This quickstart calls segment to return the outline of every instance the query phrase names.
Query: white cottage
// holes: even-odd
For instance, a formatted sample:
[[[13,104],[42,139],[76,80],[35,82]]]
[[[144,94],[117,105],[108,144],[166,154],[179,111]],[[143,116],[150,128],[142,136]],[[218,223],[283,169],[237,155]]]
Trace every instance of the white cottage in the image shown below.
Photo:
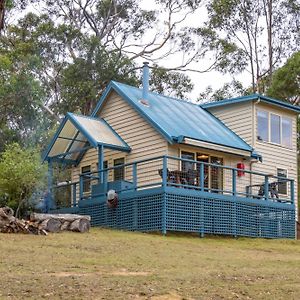
[[[143,90],[114,81],[109,84],[91,116],[82,116],[68,113],[49,146],[44,157],[49,163],[49,191],[56,202],[55,211],[70,211],[91,214],[93,225],[145,231],[160,230],[165,233],[169,230],[219,234],[268,237],[295,237],[295,220],[297,183],[296,132],[297,116],[300,109],[287,103],[266,97],[258,94],[199,105],[193,103],[148,92],[148,67],[144,66]],[[71,166],[72,183],[58,188],[53,187],[51,171],[55,163]],[[112,189],[119,200],[112,205],[107,202],[107,192]],[[61,189],[69,190],[61,200],[58,196]]]

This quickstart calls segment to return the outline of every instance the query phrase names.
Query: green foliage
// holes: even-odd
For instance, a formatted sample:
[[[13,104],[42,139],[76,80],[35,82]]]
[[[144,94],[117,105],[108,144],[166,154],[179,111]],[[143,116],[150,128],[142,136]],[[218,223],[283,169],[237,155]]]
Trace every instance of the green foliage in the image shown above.
[[[283,66],[274,72],[273,80],[271,85],[267,91],[267,94],[272,97],[292,102],[300,102],[300,50],[291,56]]]
[[[200,102],[205,101],[217,101],[230,98],[246,95],[250,93],[250,90],[245,89],[242,84],[241,82],[234,80],[233,81],[229,83],[225,83],[222,87],[216,90],[214,90],[209,86],[202,92],[200,94],[198,98],[199,103]]]
[[[192,91],[193,85],[189,77],[184,74],[177,72],[169,72],[162,68],[155,66],[152,70],[150,81],[150,85],[153,91],[162,94],[170,95],[179,98],[183,99],[187,96],[186,94]]]
[[[252,78],[252,92],[261,92],[259,84],[262,79],[268,84],[272,81],[273,69],[279,66],[283,59],[289,56],[295,49],[299,49],[298,45],[299,33],[299,23],[298,18],[300,10],[299,4],[294,0],[266,0],[262,1],[236,0],[214,0],[207,1],[208,19],[206,23],[206,29],[201,29],[206,39],[210,44],[213,50],[218,53],[219,59],[215,67],[219,71],[234,74],[246,71],[250,73]]]
[[[16,142],[7,146],[0,159],[0,197],[2,204],[8,205],[14,209],[18,207],[20,203],[27,199],[28,202],[34,191],[45,188],[46,169],[45,165],[41,165],[40,155],[38,149],[22,149]]]

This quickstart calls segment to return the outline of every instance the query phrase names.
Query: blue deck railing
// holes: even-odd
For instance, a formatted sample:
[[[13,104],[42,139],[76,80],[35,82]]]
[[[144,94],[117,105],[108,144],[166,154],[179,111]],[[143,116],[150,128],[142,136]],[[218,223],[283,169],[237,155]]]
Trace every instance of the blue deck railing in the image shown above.
[[[170,187],[192,190],[223,195],[228,195],[234,197],[244,197],[259,200],[294,204],[294,180],[292,179],[269,175],[248,170],[244,170],[226,166],[168,156],[160,156],[108,168],[95,172],[81,174],[78,182],[70,183],[54,187],[54,196],[58,206],[76,206],[79,201],[98,198],[104,196],[109,189],[113,189],[118,193],[149,189],[159,187],[165,188]]]

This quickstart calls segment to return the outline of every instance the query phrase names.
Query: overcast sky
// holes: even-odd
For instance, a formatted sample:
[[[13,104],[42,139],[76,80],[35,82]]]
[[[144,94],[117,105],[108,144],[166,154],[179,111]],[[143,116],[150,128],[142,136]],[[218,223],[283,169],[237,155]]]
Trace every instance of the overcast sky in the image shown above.
[[[194,89],[189,96],[188,99],[194,101],[198,98],[200,92],[204,91],[206,87],[210,85],[213,89],[217,89],[223,86],[223,84],[227,82],[231,82],[233,78],[229,75],[225,75],[215,71],[212,71],[207,73],[185,72],[191,79],[194,84]],[[195,14],[189,16],[184,25],[187,25],[193,27],[200,27],[206,21],[207,17],[206,8],[203,6],[194,13]],[[158,64],[163,67],[173,67],[179,64],[177,63],[183,59],[184,53],[181,53],[163,60],[159,60]],[[188,66],[193,69],[203,70],[210,65],[210,61],[208,59],[197,62],[199,63],[192,63]],[[148,10],[152,10],[156,8],[155,0],[141,0],[140,4],[141,8]],[[250,85],[251,81],[250,75],[246,72],[245,72],[234,77],[242,82],[244,86]],[[40,4],[33,4],[28,7],[22,14],[26,14],[29,10],[37,14],[40,9]],[[140,64],[142,64],[145,59],[140,59]],[[158,29],[163,30],[163,24],[161,28]],[[145,38],[154,38],[150,36]],[[20,16],[16,16],[17,20]]]
[[[232,81],[233,77],[229,75],[225,75],[216,71],[212,71],[207,73],[185,72],[192,80],[194,84],[194,89],[190,95],[189,99],[193,101],[197,99],[200,92],[204,91],[206,87],[210,85],[213,89],[217,89],[223,86],[224,83]],[[204,6],[203,6],[194,13],[195,14],[189,16],[187,21],[185,25],[196,27],[200,27],[207,19],[207,15],[206,10]],[[164,60],[160,61],[161,66],[169,67],[173,65],[177,65],[182,58],[182,53]],[[249,86],[251,83],[251,76],[246,71],[242,74],[235,75],[235,79],[236,79],[242,82],[244,86]],[[210,65],[210,61],[206,60],[203,60],[197,63],[192,63],[189,68],[201,70]],[[155,5],[155,0],[141,0],[141,8],[149,10],[154,9]]]

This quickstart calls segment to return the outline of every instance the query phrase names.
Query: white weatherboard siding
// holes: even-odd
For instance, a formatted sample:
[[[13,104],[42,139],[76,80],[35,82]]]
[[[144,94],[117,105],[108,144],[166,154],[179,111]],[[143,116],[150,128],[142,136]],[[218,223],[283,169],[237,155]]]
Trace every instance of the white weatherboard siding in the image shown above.
[[[108,166],[113,167],[113,160],[118,158],[125,157],[125,163],[128,163],[158,156],[165,155],[167,151],[167,142],[146,120],[141,117],[139,113],[116,93],[112,92],[108,97],[98,115],[98,117],[105,119],[109,124],[122,138],[132,149],[131,153],[120,152],[109,150],[105,150],[104,159],[108,161]],[[139,184],[146,184],[150,180],[160,180],[158,169],[162,168],[162,161],[144,163],[143,166],[138,167],[137,174],[140,181]],[[97,171],[98,155],[96,149],[90,149],[85,155],[78,167],[73,168],[72,176],[72,180],[75,181],[79,179],[79,175],[82,167],[90,164],[93,171]],[[131,167],[125,171],[126,179],[131,180]]]
[[[277,175],[277,168],[286,169],[288,172],[288,177],[295,180],[295,196],[297,200],[297,147],[296,143],[297,139],[297,113],[288,110],[277,106],[257,101],[248,101],[246,102],[210,108],[209,111],[221,120],[228,127],[242,138],[255,149],[258,153],[262,155],[263,159],[263,163],[256,163],[252,164],[252,170],[272,175]],[[270,143],[257,141],[257,123],[256,114],[258,108],[281,116],[292,118],[292,132],[293,142],[292,149]]]
[[[209,110],[212,114],[218,118],[228,127],[243,139],[249,144],[252,145],[253,141],[252,121],[253,117],[253,106],[252,102],[246,102],[244,103],[240,103],[222,106],[220,107],[210,108]]]

